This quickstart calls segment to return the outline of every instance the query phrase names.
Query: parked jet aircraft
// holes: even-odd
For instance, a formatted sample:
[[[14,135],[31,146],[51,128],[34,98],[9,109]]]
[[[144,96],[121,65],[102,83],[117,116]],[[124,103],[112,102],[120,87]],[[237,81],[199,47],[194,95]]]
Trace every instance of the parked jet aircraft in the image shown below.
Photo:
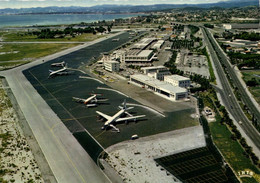
[[[55,71],[51,70],[49,70],[49,77],[47,78],[53,77],[57,75],[65,75],[69,74],[69,71],[67,71],[67,67],[65,65],[63,68]]]
[[[119,122],[123,121],[128,122],[126,121],[132,120],[136,121],[136,119],[141,118],[146,116],[144,115],[134,116],[127,112],[127,110],[129,110],[133,108],[134,107],[126,107],[126,101],[124,101],[123,106],[119,106],[120,109],[122,109],[115,114],[116,115],[110,116],[105,114],[101,112],[97,111],[95,112],[107,120],[104,124],[102,128],[100,129],[104,130],[108,128],[108,127],[112,127],[116,132],[120,132],[120,130],[113,125]],[[120,117],[124,114],[126,114],[129,116],[127,117]]]
[[[63,61],[59,63],[55,63],[51,64],[51,66],[56,67],[63,67],[67,64]]]
[[[86,99],[79,98],[75,97],[73,97],[73,100],[77,101],[75,102],[83,103],[88,107],[93,107],[97,106],[98,101],[99,102],[103,102],[109,100],[107,99],[98,99],[97,96],[101,94],[93,94],[95,93],[91,94],[92,96]]]

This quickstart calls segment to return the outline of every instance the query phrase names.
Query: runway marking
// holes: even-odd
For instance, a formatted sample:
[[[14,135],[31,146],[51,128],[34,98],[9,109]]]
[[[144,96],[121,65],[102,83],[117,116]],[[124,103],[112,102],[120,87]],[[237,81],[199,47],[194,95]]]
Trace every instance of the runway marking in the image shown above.
[[[70,85],[66,87],[55,91],[51,94],[55,94],[61,91],[73,86],[74,85]]]
[[[89,79],[94,80],[102,84],[105,84],[103,82],[95,78],[84,76],[79,76],[79,78]]]
[[[50,83],[47,84],[46,82],[45,86],[50,86],[55,85],[66,84],[74,82],[83,82],[83,80],[73,80],[68,82],[64,82]],[[34,84],[34,86],[43,86],[39,84],[38,84]],[[48,81],[48,79],[44,80],[42,81]]]
[[[97,87],[97,89],[102,90],[104,90],[113,91],[122,95],[128,98],[129,98],[129,96],[117,90],[109,88]]]
[[[60,122],[55,124],[51,127],[51,131],[52,130],[57,126],[60,124],[62,124],[64,123]]]
[[[94,137],[97,138],[103,134],[104,132],[105,134],[105,130],[103,131],[99,134],[96,136]]]
[[[80,107],[85,107],[81,105],[78,105],[73,108],[69,109],[71,111]]]
[[[90,137],[101,147],[101,149],[105,150],[104,149],[104,147],[90,134],[78,120],[64,107],[54,95],[52,95],[52,93],[43,85],[42,84],[38,79],[39,78],[36,78],[29,70],[30,75],[31,73],[32,75],[39,83],[40,84],[41,84],[44,89],[53,97],[56,101],[68,114],[69,115],[73,118],[82,129],[83,131],[84,129],[86,133],[87,132]]]
[[[82,176],[76,167],[74,163],[65,149],[58,138],[57,137],[53,132],[49,125],[44,121],[46,120],[43,120],[44,124],[50,131],[55,139],[59,145],[62,151],[64,152],[68,159],[71,164],[84,183],[86,183],[85,179]],[[24,89],[24,88],[21,84],[16,77],[15,78],[17,82],[23,90],[25,94],[28,98],[33,106],[34,106],[36,110],[40,117],[44,118],[42,114],[41,113],[38,108],[32,100],[30,96],[28,94]],[[38,81],[39,81],[33,74],[32,76]]]
[[[70,121],[75,119],[79,119],[88,118],[96,116],[97,115],[93,115],[89,116],[84,116],[77,118],[72,119],[74,118],[66,118],[60,120],[64,121]]]
[[[131,103],[126,103],[126,105],[132,106],[136,106],[144,108],[154,113],[158,114],[163,117],[167,117],[165,115],[158,111],[150,107],[143,105]]]

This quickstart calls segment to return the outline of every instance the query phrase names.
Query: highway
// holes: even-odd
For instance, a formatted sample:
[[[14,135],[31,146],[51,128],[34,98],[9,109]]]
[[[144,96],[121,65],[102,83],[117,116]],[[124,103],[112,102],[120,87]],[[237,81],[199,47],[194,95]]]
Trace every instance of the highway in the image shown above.
[[[212,42],[214,45],[215,50],[220,58],[220,61],[222,61],[226,68],[229,75],[233,82],[235,87],[237,87],[240,94],[241,94],[241,98],[242,100],[247,106],[252,114],[254,114],[254,115],[257,120],[259,124],[260,122],[260,113],[258,107],[256,106],[255,105],[251,99],[251,98],[247,93],[244,87],[241,83],[233,67],[230,63],[229,58],[225,55],[223,51],[220,47],[216,42],[212,35],[213,34],[208,35],[211,37]]]
[[[245,133],[251,140],[257,149],[253,148],[254,152],[258,155],[259,155],[260,145],[260,136],[259,132],[255,129],[251,122],[248,120],[237,101],[236,96],[235,96],[228,80],[221,64],[216,52],[216,48],[214,49],[209,39],[214,39],[212,35],[209,33],[207,29],[202,29],[205,40],[209,50],[216,69],[219,80],[222,87],[222,89],[218,87],[219,88],[216,88],[218,93],[220,94],[225,106],[237,122],[241,121],[242,123],[243,124],[239,124],[242,129]],[[216,44],[214,41],[212,41],[212,42]],[[216,45],[214,46],[217,47]]]

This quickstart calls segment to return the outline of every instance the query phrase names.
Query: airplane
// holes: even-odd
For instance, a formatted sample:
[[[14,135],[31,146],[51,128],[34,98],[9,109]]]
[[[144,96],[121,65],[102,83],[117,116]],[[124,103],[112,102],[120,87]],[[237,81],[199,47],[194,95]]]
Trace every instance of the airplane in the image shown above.
[[[123,121],[128,122],[126,121],[132,120],[136,121],[136,119],[141,118],[146,116],[144,115],[134,116],[127,112],[127,110],[133,109],[133,107],[126,107],[126,101],[124,101],[123,106],[119,106],[120,110],[115,114],[112,116],[107,115],[101,112],[97,111],[95,112],[107,120],[104,124],[102,128],[100,129],[105,130],[109,127],[112,127],[115,131],[119,133],[121,131],[113,125],[119,122]],[[127,117],[119,117],[123,115],[123,114],[127,114],[129,116]]]
[[[51,64],[51,66],[56,67],[63,67],[67,64],[63,61],[59,63],[55,63]]]
[[[75,97],[72,97],[76,102],[83,103],[88,107],[96,107],[98,102],[103,102],[109,100],[107,99],[97,99],[97,96],[101,94],[95,94],[93,93],[91,94],[92,96],[86,99],[79,98]]]
[[[49,74],[48,78],[53,77],[57,75],[66,75],[70,73],[67,71],[67,66],[62,67],[64,68],[55,71],[51,70],[49,70]]]

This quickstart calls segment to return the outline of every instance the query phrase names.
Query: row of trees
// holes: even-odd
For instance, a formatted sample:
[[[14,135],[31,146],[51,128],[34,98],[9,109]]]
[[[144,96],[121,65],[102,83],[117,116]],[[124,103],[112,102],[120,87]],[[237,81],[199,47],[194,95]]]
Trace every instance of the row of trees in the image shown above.
[[[259,69],[260,67],[260,58],[258,54],[245,54],[229,52],[228,55],[230,59],[232,64],[236,64],[240,70],[243,67],[253,67],[255,69]]]
[[[230,137],[232,140],[237,141],[238,141],[245,151],[243,153],[247,158],[251,158],[252,162],[256,165],[259,166],[259,159],[252,151],[252,147],[249,146],[246,141],[245,138],[243,138],[241,134],[237,128],[234,124],[232,119],[230,119],[229,115],[225,107],[221,105],[217,98],[217,96],[215,91],[212,87],[212,89],[208,90],[208,95],[202,97],[203,99],[203,101],[207,101],[207,102],[216,113],[216,117],[222,125],[227,125],[229,128],[232,134]],[[210,97],[211,95],[213,98],[212,100]]]
[[[171,46],[175,49],[177,49],[186,48],[190,50],[193,46],[194,48],[194,40],[184,40],[174,39],[173,41],[172,39],[173,45]]]
[[[98,26],[100,27],[93,27],[79,28],[77,29],[72,27],[68,27],[63,30],[59,30],[43,29],[40,31],[36,31],[32,32],[32,34],[37,36],[40,39],[44,39],[55,38],[56,36],[60,38],[62,38],[66,36],[67,35],[69,35],[73,37],[78,34],[88,33],[92,33],[95,34],[98,32],[102,33],[106,31],[110,32],[111,30],[111,26],[108,26],[107,29],[102,26]]]
[[[206,24],[203,25],[208,28],[212,28],[213,30],[214,26],[214,25],[206,23]]]
[[[253,78],[251,79],[247,81],[246,80],[246,85],[250,87],[254,87],[258,85],[259,85],[259,81],[255,78]]]
[[[249,158],[250,157],[254,164],[259,166],[259,159],[252,150],[252,147],[249,146],[246,141],[242,136],[240,132],[238,131],[236,126],[234,124],[232,119],[230,119],[230,118],[227,111],[224,106],[220,105],[216,105],[221,113],[223,114],[220,121],[221,124],[227,124],[230,128],[232,133],[231,138],[233,140],[238,140],[238,141],[244,149],[245,150],[244,155]]]
[[[233,37],[236,39],[242,39],[247,40],[256,41],[260,40],[260,33],[253,33],[255,32],[250,33],[246,32],[241,32],[243,33],[237,34]]]

